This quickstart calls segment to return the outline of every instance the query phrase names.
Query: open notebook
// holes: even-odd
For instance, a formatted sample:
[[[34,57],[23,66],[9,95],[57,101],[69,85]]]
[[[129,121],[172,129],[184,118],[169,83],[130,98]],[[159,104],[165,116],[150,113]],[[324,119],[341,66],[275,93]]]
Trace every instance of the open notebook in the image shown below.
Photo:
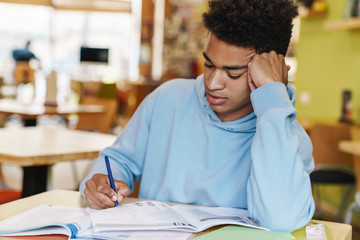
[[[249,216],[246,210],[232,208],[212,207],[202,207],[186,205],[177,205],[171,206],[165,203],[154,201],[142,201],[122,205],[112,208],[100,210],[46,205],[41,205],[25,212],[0,222],[0,236],[16,236],[33,235],[56,234],[63,234],[69,236],[69,238],[92,237],[96,236],[99,239],[123,239],[114,236],[128,234],[130,230],[133,233],[144,231],[159,232],[159,236],[155,239],[161,239],[165,232],[160,231],[166,231],[169,235],[168,239],[174,239],[178,240],[187,239],[195,232],[199,232],[216,225],[230,224],[268,230],[258,226]],[[170,238],[171,232],[174,238]]]
[[[259,226],[250,218],[247,210],[233,208],[215,207],[204,207],[189,205],[175,205],[171,206],[163,202],[151,201],[143,201],[121,205],[114,208],[99,210],[89,210],[92,221],[94,231],[123,230],[171,230],[193,232],[199,232],[214,226],[228,224],[250,227],[266,230],[269,230]]]

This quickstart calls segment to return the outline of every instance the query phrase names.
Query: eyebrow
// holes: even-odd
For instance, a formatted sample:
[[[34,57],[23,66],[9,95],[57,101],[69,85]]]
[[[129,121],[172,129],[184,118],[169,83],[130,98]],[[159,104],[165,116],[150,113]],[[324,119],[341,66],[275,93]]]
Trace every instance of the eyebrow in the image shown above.
[[[246,65],[234,65],[230,66],[224,66],[221,68],[228,70],[238,70],[248,68],[248,66]],[[203,54],[204,58],[212,64],[213,64],[213,63],[209,57],[207,56],[205,52],[203,52]]]

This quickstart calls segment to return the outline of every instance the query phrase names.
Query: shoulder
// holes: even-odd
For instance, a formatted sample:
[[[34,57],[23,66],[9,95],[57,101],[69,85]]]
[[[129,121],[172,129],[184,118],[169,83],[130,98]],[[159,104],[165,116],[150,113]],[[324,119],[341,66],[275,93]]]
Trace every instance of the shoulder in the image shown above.
[[[136,110],[136,114],[137,118],[148,122],[149,126],[156,123],[159,124],[172,123],[174,119],[182,119],[189,116],[193,117],[199,110],[199,103],[196,90],[196,80],[176,79],[164,83],[157,87],[152,93],[148,95]]]
[[[193,95],[195,90],[195,85],[196,81],[193,79],[173,79],[175,80],[170,80],[165,82],[162,84],[157,88],[155,90],[152,94],[156,98],[165,98],[168,100],[173,99],[177,99],[178,97],[185,98]]]
[[[195,80],[193,79],[175,79],[167,81],[160,85],[159,89],[163,91],[177,91],[180,89],[187,89],[194,88],[195,86]]]
[[[196,94],[195,80],[187,79],[173,79],[175,80],[170,80],[163,83],[158,87],[150,94],[146,98],[144,102],[150,107],[153,108],[156,106],[156,108],[161,108],[165,107],[168,108],[175,105],[181,105],[192,102],[195,98]]]

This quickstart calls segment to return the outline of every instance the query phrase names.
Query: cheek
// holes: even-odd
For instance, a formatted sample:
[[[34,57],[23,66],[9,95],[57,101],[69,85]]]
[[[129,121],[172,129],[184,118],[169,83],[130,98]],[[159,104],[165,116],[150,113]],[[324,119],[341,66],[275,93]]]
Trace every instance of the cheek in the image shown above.
[[[204,69],[203,73],[204,77],[204,81],[206,82],[209,76],[209,71],[205,69]]]
[[[236,80],[238,81],[231,81],[228,83],[228,87],[231,97],[231,99],[235,102],[244,101],[244,99],[249,99],[251,91],[247,81],[247,78],[245,77],[241,77],[243,78]]]
[[[205,82],[208,81],[209,77],[210,78],[212,70],[205,67],[204,68],[203,72],[204,76],[204,80]]]

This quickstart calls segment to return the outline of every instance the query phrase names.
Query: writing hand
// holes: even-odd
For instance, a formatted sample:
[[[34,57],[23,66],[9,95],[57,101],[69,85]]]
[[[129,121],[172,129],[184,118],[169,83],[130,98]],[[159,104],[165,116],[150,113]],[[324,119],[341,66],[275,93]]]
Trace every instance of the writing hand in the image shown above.
[[[130,194],[130,190],[126,182],[122,181],[114,180],[115,188],[117,189],[117,193],[111,188],[108,176],[103,174],[96,174],[90,179],[85,182],[86,187],[84,191],[85,198],[87,205],[91,208],[98,209],[102,209],[111,207],[115,206],[115,201],[121,202],[124,198]]]
[[[288,71],[290,70],[290,66],[286,65],[284,56],[282,54],[278,54],[274,51],[268,52],[270,53],[255,54],[252,58],[248,65],[248,83],[251,90],[252,91],[259,87],[271,82],[281,82],[287,85],[288,83]]]

